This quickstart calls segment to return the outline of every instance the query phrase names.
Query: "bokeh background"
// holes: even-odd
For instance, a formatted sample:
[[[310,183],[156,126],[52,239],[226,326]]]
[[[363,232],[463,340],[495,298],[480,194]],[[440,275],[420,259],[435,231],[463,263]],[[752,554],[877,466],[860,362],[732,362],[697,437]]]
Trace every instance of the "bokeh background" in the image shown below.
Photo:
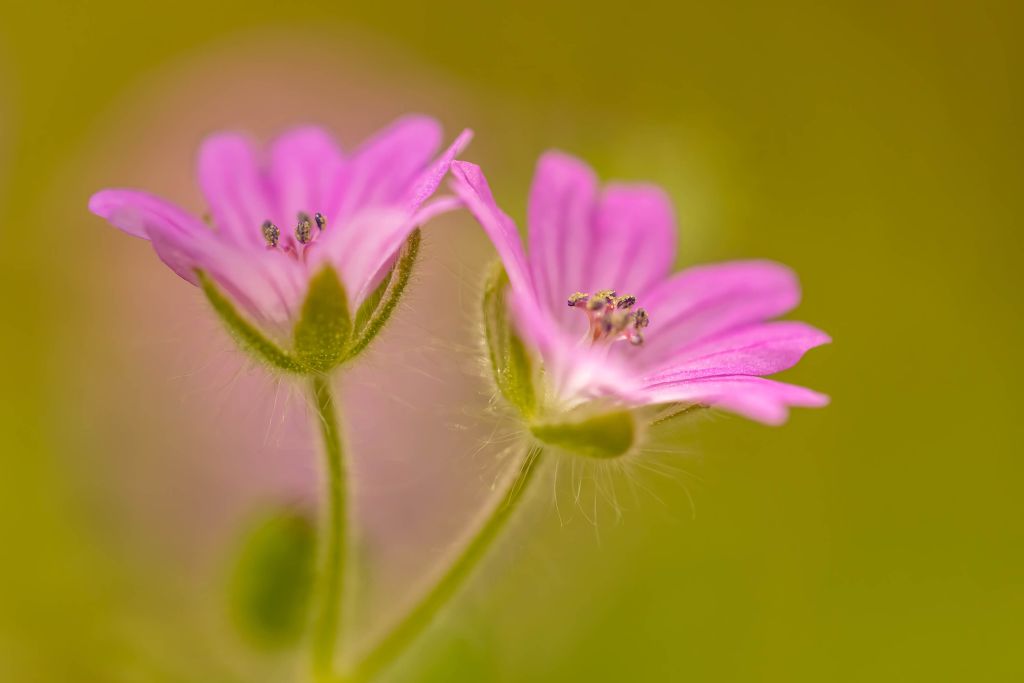
[[[317,460],[302,395],[245,364],[207,313],[200,296],[164,269],[146,246],[110,229],[84,209],[90,192],[109,185],[141,185],[201,210],[191,171],[197,143],[212,130],[240,127],[264,138],[295,122],[325,122],[348,147],[401,112],[421,111],[478,134],[466,157],[485,165],[500,201],[521,220],[533,162],[552,145],[587,157],[603,176],[661,182],[678,202],[680,265],[744,257],[778,258],[801,273],[806,295],[797,315],[833,333],[835,344],[811,353],[787,378],[831,393],[829,409],[799,412],[780,430],[721,416],[684,425],[623,470],[553,473],[468,588],[389,676],[394,681],[999,681],[1024,679],[1024,524],[1021,402],[1023,107],[1020,6],[1014,2],[554,3],[181,2],[6,3],[0,28],[0,272],[5,312],[0,335],[0,681],[281,681],[295,671],[294,654],[253,650],[231,630],[222,593],[238,535],[262,504],[315,505]],[[489,248],[463,216],[432,225],[414,292],[375,352],[343,385],[357,461],[361,599],[349,608],[359,637],[371,637],[418,590],[479,513],[509,457],[508,427],[489,413],[472,337],[472,311]]]

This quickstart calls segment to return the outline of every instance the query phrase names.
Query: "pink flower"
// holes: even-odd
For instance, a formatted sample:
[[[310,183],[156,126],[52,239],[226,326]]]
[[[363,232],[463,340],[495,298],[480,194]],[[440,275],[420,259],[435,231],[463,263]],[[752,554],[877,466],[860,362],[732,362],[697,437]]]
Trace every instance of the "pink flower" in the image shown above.
[[[453,187],[490,236],[502,260],[509,280],[509,303],[517,332],[542,359],[544,381],[539,398],[541,416],[566,412],[594,402],[634,407],[667,403],[716,406],[771,425],[786,421],[789,406],[816,407],[825,405],[829,398],[810,389],[762,378],[794,366],[807,350],[830,341],[826,334],[801,322],[770,320],[795,308],[801,295],[794,272],[770,261],[743,261],[694,267],[672,275],[676,230],[673,211],[666,194],[654,185],[611,183],[600,189],[593,171],[581,161],[556,151],[540,158],[528,201],[528,253],[524,252],[515,224],[496,204],[480,168],[458,160],[452,165]]]
[[[300,313],[311,279],[330,264],[338,274],[346,291],[348,309],[354,313],[391,268],[400,249],[414,229],[434,215],[459,206],[454,197],[428,201],[449,169],[452,160],[467,144],[472,134],[465,130],[439,158],[432,161],[442,141],[439,123],[427,117],[413,116],[400,119],[345,156],[327,131],[314,127],[297,128],[284,133],[262,151],[247,137],[232,133],[214,135],[203,142],[199,153],[198,180],[210,211],[210,224],[165,200],[140,190],[108,189],[93,195],[88,208],[128,234],[149,240],[163,262],[191,284],[201,284],[197,271],[203,272],[264,328],[279,334],[289,331]]]

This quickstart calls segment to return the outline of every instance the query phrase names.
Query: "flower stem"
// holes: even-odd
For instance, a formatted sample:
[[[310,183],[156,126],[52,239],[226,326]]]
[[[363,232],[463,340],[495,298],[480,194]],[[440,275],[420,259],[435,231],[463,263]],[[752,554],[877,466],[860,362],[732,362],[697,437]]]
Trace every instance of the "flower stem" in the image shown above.
[[[330,678],[339,628],[344,585],[347,513],[345,468],[341,434],[328,376],[313,375],[312,390],[326,458],[326,518],[321,555],[323,564],[319,574],[319,614],[314,625],[311,647],[313,675],[316,680],[323,681]]]
[[[398,658],[431,622],[472,573],[474,569],[500,534],[534,477],[536,461],[541,453],[540,447],[531,447],[522,461],[516,475],[510,478],[504,494],[476,533],[438,582],[355,667],[349,676],[344,677],[346,681],[369,681]]]

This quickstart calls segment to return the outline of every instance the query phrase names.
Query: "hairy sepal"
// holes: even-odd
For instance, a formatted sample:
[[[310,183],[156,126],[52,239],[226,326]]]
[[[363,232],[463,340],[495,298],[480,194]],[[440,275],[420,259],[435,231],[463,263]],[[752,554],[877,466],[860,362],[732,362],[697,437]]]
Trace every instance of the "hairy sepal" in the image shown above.
[[[421,240],[421,233],[418,228],[409,237],[389,273],[371,294],[360,306],[355,317],[351,342],[346,354],[346,358],[352,358],[361,353],[380,332],[395,310],[410,280],[419,252]]]
[[[495,383],[505,400],[526,419],[532,418],[536,411],[536,401],[530,357],[522,341],[515,332],[511,324],[506,298],[509,280],[503,267],[497,262],[485,282],[482,305],[483,323],[489,363]]]
[[[305,374],[310,371],[293,356],[265,336],[259,329],[240,314],[230,299],[221,292],[212,279],[204,271],[196,271],[200,286],[215,312],[241,348],[259,360],[276,369],[292,373]]]
[[[311,280],[301,311],[300,317],[293,330],[295,357],[302,366],[313,372],[327,373],[346,359],[346,351],[352,329],[352,321],[349,312],[346,292],[335,270],[330,266],[324,266]]]

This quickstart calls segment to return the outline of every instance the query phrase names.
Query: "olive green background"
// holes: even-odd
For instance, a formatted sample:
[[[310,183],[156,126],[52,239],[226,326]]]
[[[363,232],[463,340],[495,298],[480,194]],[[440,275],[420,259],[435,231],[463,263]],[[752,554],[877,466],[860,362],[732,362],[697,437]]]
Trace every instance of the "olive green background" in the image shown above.
[[[1019,4],[986,2],[626,3],[197,3],[7,3],[0,26],[0,279],[3,294],[0,465],[0,679],[14,681],[225,681],[216,649],[189,639],[187,609],[153,607],[165,629],[152,637],[170,667],[151,665],[131,644],[133,604],[162,590],[97,550],[96,526],[81,510],[79,475],[93,456],[65,415],[78,399],[64,383],[67,354],[92,318],[66,303],[88,268],[66,234],[99,229],[77,194],[81,226],[52,218],[75,215],[53,191],[118,98],[166,64],[249,31],[310,30],[320,44],[356,33],[449,78],[472,105],[440,112],[449,126],[472,125],[479,139],[467,157],[485,161],[500,200],[520,219],[533,162],[542,149],[555,145],[586,156],[604,177],[644,178],[664,184],[680,206],[680,264],[744,257],[778,258],[799,271],[806,295],[797,315],[832,333],[835,344],[814,352],[787,377],[833,395],[827,410],[798,412],[787,426],[774,430],[730,417],[699,422],[679,432],[687,454],[658,460],[684,473],[644,478],[645,491],[616,518],[607,500],[598,523],[566,523],[539,497],[469,590],[392,675],[402,681],[1001,681],[1024,679],[1024,526],[1020,352],[1024,346],[1022,64]],[[70,361],[93,370],[99,361],[83,353]]]

